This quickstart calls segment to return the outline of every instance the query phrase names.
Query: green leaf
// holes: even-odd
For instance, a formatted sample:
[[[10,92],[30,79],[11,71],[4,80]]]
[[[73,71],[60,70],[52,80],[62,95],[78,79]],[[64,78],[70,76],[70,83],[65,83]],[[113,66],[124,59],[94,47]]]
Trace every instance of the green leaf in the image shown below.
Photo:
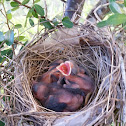
[[[35,0],[34,3],[36,3],[40,2],[40,0]]]
[[[22,25],[21,24],[17,24],[13,27],[16,29],[18,29],[22,27]]]
[[[17,39],[16,40],[20,41],[24,39],[26,37],[24,36],[19,36],[15,38]]]
[[[5,1],[9,1],[11,0],[7,0]]]
[[[29,18],[26,18],[24,26],[25,28],[27,25],[27,19]]]
[[[103,27],[109,25],[113,25],[114,26],[122,24],[126,22],[126,15],[125,14],[121,14],[117,13],[111,16],[106,20],[98,23],[97,26],[99,27]]]
[[[124,0],[124,5],[126,8],[126,0]]]
[[[38,13],[36,12],[34,7],[33,7],[29,10],[29,14],[31,18],[32,14],[35,18],[38,18]]]
[[[38,18],[38,15],[33,9],[32,14],[35,18]]]
[[[6,58],[5,57],[1,57],[0,55],[0,63],[3,63]]]
[[[19,3],[15,2],[11,2],[10,4],[12,7],[16,7],[19,6]]]
[[[59,23],[55,17],[52,22],[56,27]]]
[[[5,101],[5,96],[3,96],[3,100]]]
[[[11,12],[11,10],[9,10],[8,9],[7,14],[10,14]]]
[[[110,10],[114,13],[120,13],[121,15],[122,12],[120,7],[117,3],[112,1],[113,2],[110,2],[109,6]]]
[[[26,18],[33,16],[32,15],[32,10],[31,8],[27,14]]]
[[[11,8],[11,11],[14,11],[20,8],[19,7],[18,5],[16,8],[15,6],[12,10]]]
[[[11,20],[12,18],[11,10],[8,10],[7,12],[7,16],[8,20]]]
[[[50,22],[44,19],[40,19],[41,26],[42,24],[43,26],[44,24],[45,28],[52,29],[53,27],[50,23]]]
[[[0,126],[5,126],[5,123],[1,121],[0,122]]]
[[[36,11],[39,15],[44,16],[44,10],[40,5],[36,4],[35,3],[34,7]]]
[[[8,49],[1,51],[1,55],[3,56],[6,55],[10,55],[12,53],[12,49]]]
[[[4,39],[4,37],[3,32],[0,32],[0,41],[1,43]]]
[[[32,17],[32,9],[33,11],[32,7],[27,14],[24,27],[26,27],[27,23],[27,21],[28,17]]]
[[[34,26],[34,23],[32,19],[30,18],[29,17],[29,22],[31,26]]]
[[[102,21],[98,23],[97,24],[98,27],[102,27],[107,26],[107,21]]]
[[[73,27],[73,23],[70,21],[69,17],[64,17],[62,20],[63,25],[68,28],[72,28]]]
[[[22,2],[22,6],[23,5],[27,4],[30,0],[25,0]]]
[[[12,14],[10,13],[11,14],[7,14],[8,21],[9,20],[13,19],[12,18]]]
[[[14,40],[14,34],[13,30],[9,30],[9,31],[5,33],[5,40],[6,44],[10,46],[11,45],[13,44]]]

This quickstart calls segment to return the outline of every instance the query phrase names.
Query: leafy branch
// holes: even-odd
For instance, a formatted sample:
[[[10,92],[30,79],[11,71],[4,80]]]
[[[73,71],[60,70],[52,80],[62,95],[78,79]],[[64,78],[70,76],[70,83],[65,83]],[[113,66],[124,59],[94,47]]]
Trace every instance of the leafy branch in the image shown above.
[[[20,1],[16,0],[12,0],[18,3],[23,6],[27,7],[27,8],[31,9],[31,7],[25,4],[22,4]]]
[[[100,27],[109,26],[107,25],[112,26],[124,25],[123,26],[123,27],[126,26],[126,10],[125,12],[126,8],[126,0],[123,0],[125,1],[121,3],[117,2],[115,1],[117,0],[109,0],[109,7],[111,11],[111,15],[109,16],[107,20],[104,20],[98,23],[97,26]]]
[[[6,23],[9,30],[7,32],[3,31],[4,32],[0,31],[0,64],[4,62],[6,59],[5,55],[10,55],[6,49],[4,48],[10,48],[8,49],[13,50],[13,54],[11,54],[11,57],[13,57],[15,48],[16,48],[14,44],[15,40],[17,41],[17,40],[22,42],[25,38],[25,36],[18,36],[17,38],[16,34],[15,29],[17,29],[19,35],[19,31],[18,29],[22,28],[22,25],[20,24],[15,24],[12,22],[11,21],[13,15],[12,15],[11,11],[18,11],[18,8],[21,6],[23,6],[29,9],[29,10],[26,17],[26,22],[23,23],[27,24],[27,19],[29,19],[29,22],[32,27],[36,26],[35,25],[34,20],[35,18],[38,19],[38,26],[40,25],[44,27],[44,29],[48,30],[53,29],[62,25],[68,28],[72,28],[73,26],[73,24],[68,17],[64,17],[61,21],[61,19],[54,18],[53,20],[48,19],[47,14],[45,14],[44,8],[37,4],[40,0],[33,0],[33,5],[31,7],[28,5],[27,5],[30,0],[23,0],[23,2],[21,2],[18,0],[9,1],[12,8],[11,10],[5,11],[8,9],[5,6],[6,2],[5,4],[6,1],[2,0],[4,1],[0,1],[0,4],[2,4],[4,12],[3,13],[2,8],[0,11],[2,15],[6,18]],[[13,26],[14,27],[10,27],[10,22]],[[5,53],[2,53],[2,51],[5,51]],[[24,44],[25,44],[28,42],[26,41]],[[8,46],[13,46],[11,47],[6,47]],[[2,25],[1,23],[0,25]],[[26,25],[25,26],[26,28]]]

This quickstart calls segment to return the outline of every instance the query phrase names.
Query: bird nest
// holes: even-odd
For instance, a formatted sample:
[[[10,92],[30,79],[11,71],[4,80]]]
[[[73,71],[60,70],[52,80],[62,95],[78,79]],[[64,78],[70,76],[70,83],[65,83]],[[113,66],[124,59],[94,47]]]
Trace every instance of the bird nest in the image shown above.
[[[27,125],[42,126],[40,125],[48,126],[52,125],[59,126],[79,126],[86,125],[84,126],[99,125],[99,124],[104,125],[112,124],[116,119],[118,124],[120,121],[122,102],[122,95],[121,91],[123,88],[123,83],[121,75],[120,50],[114,41],[110,33],[107,29],[100,29],[93,25],[89,23],[85,25],[81,25],[75,26],[71,29],[63,28],[62,27],[49,32],[48,32],[34,36],[33,40],[24,47],[19,54],[14,60],[14,65],[15,69],[14,76],[14,80],[8,83],[9,84],[3,87],[6,91],[5,99],[9,98],[10,99],[3,101],[7,109],[2,113],[2,117],[6,119],[8,125]],[[37,81],[38,77],[48,70],[50,64],[58,59],[72,60],[80,66],[84,67],[88,72],[90,76],[94,79],[95,86],[95,90],[88,100],[88,103],[79,110],[75,112],[56,112],[47,109],[42,106],[34,97],[31,90],[32,82]]]

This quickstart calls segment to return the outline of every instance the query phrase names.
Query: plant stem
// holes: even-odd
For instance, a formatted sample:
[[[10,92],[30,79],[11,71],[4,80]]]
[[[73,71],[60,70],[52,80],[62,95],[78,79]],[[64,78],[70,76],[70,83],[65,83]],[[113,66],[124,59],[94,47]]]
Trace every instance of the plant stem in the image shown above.
[[[4,9],[5,14],[7,22],[6,24],[7,24],[9,31],[10,29],[9,22],[7,16],[6,10],[4,4],[2,2],[2,5]]]

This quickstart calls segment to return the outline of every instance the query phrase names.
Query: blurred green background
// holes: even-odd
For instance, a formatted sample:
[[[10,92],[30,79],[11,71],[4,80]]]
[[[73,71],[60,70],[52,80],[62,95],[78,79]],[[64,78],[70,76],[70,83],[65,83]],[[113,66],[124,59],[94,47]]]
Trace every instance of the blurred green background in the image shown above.
[[[36,3],[40,5],[44,8],[47,8],[47,17],[51,20],[56,17],[59,19],[62,19],[63,17],[63,13],[65,9],[65,5],[62,1],[58,0],[47,0],[43,1],[45,0],[39,0],[41,1],[40,2]],[[14,11],[12,11],[12,18],[13,19],[9,20],[15,24],[22,24],[23,27],[25,22],[25,21],[27,13],[28,13],[29,9],[25,8],[27,7],[20,6],[20,8],[18,10]],[[80,21],[82,24],[84,21],[84,20],[90,11],[93,7],[99,0],[86,0],[82,13],[82,15]],[[19,30],[19,34],[23,32],[25,33],[21,34],[27,36],[27,39],[30,40],[33,35],[37,32],[37,27],[31,27],[29,23],[27,23],[27,26],[20,29]],[[4,32],[8,31],[7,25],[5,24],[6,20],[2,14],[0,14],[0,31],[4,31]],[[13,8],[10,5],[10,1],[5,3],[5,7],[7,12],[9,10]],[[31,1],[26,5],[32,6],[32,1]],[[34,21],[37,25],[37,19],[35,20],[34,18]],[[3,9],[2,5],[0,5],[0,8]],[[26,29],[31,28],[28,30]],[[22,1],[24,0],[20,0]]]

